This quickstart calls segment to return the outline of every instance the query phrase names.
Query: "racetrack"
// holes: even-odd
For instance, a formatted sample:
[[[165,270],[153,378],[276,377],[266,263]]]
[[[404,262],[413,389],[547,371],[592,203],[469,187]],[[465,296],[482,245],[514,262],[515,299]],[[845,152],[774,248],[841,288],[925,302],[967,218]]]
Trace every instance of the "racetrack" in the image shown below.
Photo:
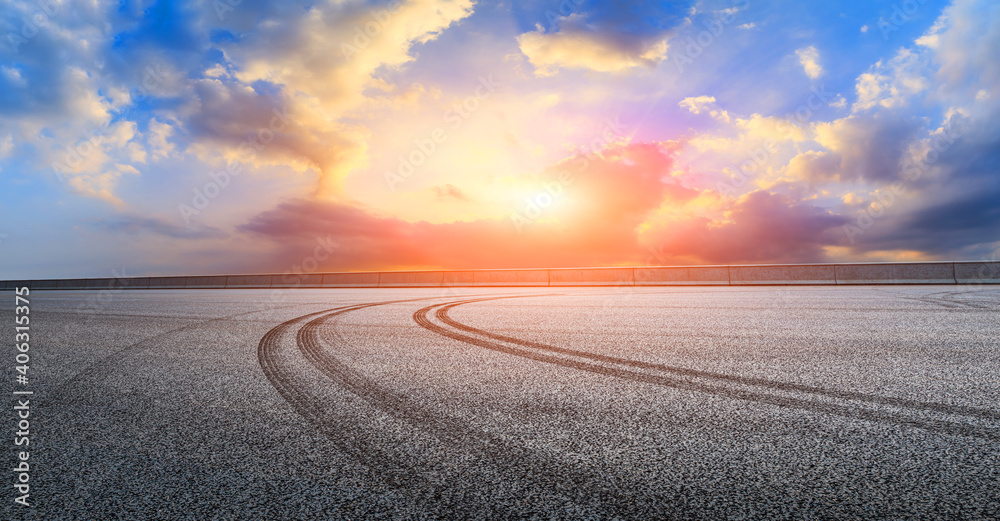
[[[31,518],[293,519],[298,518],[674,518],[689,519],[942,518],[987,519],[1000,517],[1000,288],[909,286],[905,287],[539,288],[204,290],[89,292],[35,292],[32,301],[32,386],[36,394]],[[13,307],[6,305],[1,316],[13,328]]]

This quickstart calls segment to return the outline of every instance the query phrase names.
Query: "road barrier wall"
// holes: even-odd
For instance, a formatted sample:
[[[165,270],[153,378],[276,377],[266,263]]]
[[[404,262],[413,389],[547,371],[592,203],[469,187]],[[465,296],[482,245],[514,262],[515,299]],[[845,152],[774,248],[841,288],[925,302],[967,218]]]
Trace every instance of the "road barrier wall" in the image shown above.
[[[634,268],[569,268],[565,269],[549,269],[549,286],[613,286],[634,285]]]
[[[693,266],[691,267],[649,267],[633,268],[635,285],[730,285],[730,266]]]
[[[731,284],[738,285],[800,284],[807,285],[837,284],[835,265],[770,265],[768,266],[730,266]]]
[[[324,287],[377,287],[379,283],[379,273],[374,272],[368,273],[331,273],[323,275],[321,285]]]
[[[958,262],[954,263],[956,282],[960,284],[981,284],[990,283],[995,284],[1000,283],[1000,261],[994,261],[990,262]]]
[[[72,290],[288,288],[510,287],[625,286],[798,285],[870,285],[929,284],[964,285],[1000,284],[1000,261],[959,261],[954,262],[896,263],[870,263],[704,266],[579,268],[541,269],[363,272],[204,276],[142,277],[78,279],[14,280],[0,281],[0,288],[8,290],[24,286],[39,290]]]
[[[473,271],[473,286],[549,286],[549,270],[538,269],[536,270],[479,270]]]

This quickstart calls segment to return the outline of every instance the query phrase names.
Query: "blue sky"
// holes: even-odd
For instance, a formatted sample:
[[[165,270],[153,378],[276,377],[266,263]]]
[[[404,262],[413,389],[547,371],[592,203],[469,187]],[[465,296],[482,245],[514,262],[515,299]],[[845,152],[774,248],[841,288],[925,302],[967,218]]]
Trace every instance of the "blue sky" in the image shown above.
[[[973,259],[996,258],[1000,245],[1000,119],[1000,5],[986,0],[866,2],[704,1],[664,2],[510,2],[421,0],[397,2],[91,2],[4,2],[0,25],[0,278],[207,273],[280,272],[295,270],[320,243],[338,246],[317,270]]]

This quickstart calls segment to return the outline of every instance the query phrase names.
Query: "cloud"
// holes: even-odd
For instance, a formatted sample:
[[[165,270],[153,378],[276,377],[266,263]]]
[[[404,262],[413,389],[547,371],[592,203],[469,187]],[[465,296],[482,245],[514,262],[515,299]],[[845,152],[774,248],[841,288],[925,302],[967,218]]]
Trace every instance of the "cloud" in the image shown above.
[[[366,130],[358,124],[341,122],[366,99],[365,89],[381,67],[398,67],[414,59],[411,47],[437,38],[448,27],[472,13],[472,0],[409,0],[387,5],[337,1],[268,3],[248,0],[229,10],[178,2],[161,2],[146,9],[95,2],[68,2],[54,6],[57,11],[31,40],[13,50],[1,45],[0,89],[6,96],[0,110],[0,136],[11,135],[24,151],[22,159],[49,173],[54,162],[65,164],[76,146],[102,148],[96,153],[56,172],[76,194],[100,198],[119,206],[126,204],[116,192],[116,173],[108,165],[163,160],[182,154],[193,154],[213,166],[238,159],[252,167],[282,164],[303,171],[311,169],[319,176],[317,193],[339,195],[341,179],[364,162]],[[247,136],[267,130],[273,108],[292,114],[296,124],[268,139],[268,147],[246,154]],[[149,129],[132,141],[111,147],[84,143],[89,136],[121,125]],[[0,15],[0,28],[13,30],[38,9],[26,4]]]
[[[189,149],[207,163],[232,163],[251,168],[273,165],[286,167],[302,172],[313,170],[319,173],[318,194],[337,194],[340,189],[339,181],[351,171],[364,163],[365,145],[357,131],[330,119],[327,115],[295,102],[282,92],[259,92],[252,87],[230,78],[209,78],[193,81],[188,102],[174,113],[195,140]]]
[[[363,269],[367,267],[519,267],[617,263],[626,258],[638,263],[646,253],[637,238],[636,230],[648,215],[665,201],[683,202],[697,196],[698,192],[685,187],[669,176],[677,144],[622,145],[593,156],[577,156],[551,167],[537,179],[538,194],[554,185],[559,188],[550,190],[564,203],[562,211],[545,205],[535,214],[522,208],[512,208],[510,218],[436,224],[381,217],[362,208],[344,203],[309,200],[290,201],[259,214],[240,227],[241,231],[273,241],[276,252],[269,265],[279,269],[295,259],[282,252],[303,250],[319,236],[338,242],[343,247],[329,260],[329,269]]]
[[[929,82],[926,76],[927,61],[923,54],[904,47],[888,62],[879,61],[868,70],[857,78],[855,86],[857,100],[851,109],[855,112],[861,112],[875,107],[885,109],[904,107],[917,95],[928,89]]]
[[[799,49],[795,52],[801,66],[802,64],[805,74],[812,79],[817,79],[824,73],[823,69],[819,64],[819,52],[815,46],[811,46]]]
[[[946,8],[939,19],[918,44],[926,47],[932,53],[934,66],[930,71],[939,85],[940,94],[955,102],[965,99],[972,99],[978,89],[983,88],[995,95],[1000,92],[1000,63],[996,60],[1000,46],[1000,4],[986,0],[957,0]]]
[[[716,100],[716,97],[702,95],[697,97],[688,97],[679,102],[679,106],[686,109],[695,114],[699,114],[710,106],[715,104]]]
[[[9,155],[13,149],[13,136],[8,135],[0,139],[0,159],[1,159]]]
[[[824,248],[845,242],[840,229],[849,219],[823,208],[796,201],[789,196],[761,191],[756,191],[745,195],[729,204],[724,219],[695,218],[652,229],[643,236],[659,263],[681,263],[693,261],[703,263],[810,262],[824,261],[826,254]]]
[[[337,112],[351,108],[363,98],[362,91],[380,66],[396,67],[413,60],[410,50],[415,43],[425,43],[438,37],[446,28],[471,14],[474,6],[472,0],[409,0],[396,4],[394,9],[354,2],[331,1],[318,3],[294,17],[279,13],[259,22],[253,31],[226,47],[227,55],[236,66],[234,74],[244,85],[264,81],[285,87],[290,98],[304,98],[303,102],[314,103],[325,110]]]
[[[230,236],[226,232],[214,227],[209,226],[189,227],[179,226],[161,218],[134,214],[120,214],[107,219],[96,219],[89,221],[89,225],[94,228],[109,232],[116,235],[148,235],[159,236],[174,239],[202,240],[207,239],[221,239]]]
[[[378,83],[373,76],[382,67],[399,67],[412,60],[411,46],[436,39],[445,29],[471,14],[474,4],[471,0],[411,0],[383,7],[361,3],[321,2],[297,14],[277,12],[270,18],[260,21],[238,41],[224,46],[232,71],[231,77],[222,77],[219,71],[212,69],[213,77],[199,80],[194,84],[195,102],[189,113],[194,126],[226,147],[225,155],[232,161],[237,155],[246,156],[242,133],[258,132],[276,110],[290,114],[291,125],[255,156],[258,163],[267,164],[291,163],[299,169],[314,167],[319,175],[317,194],[325,196],[341,196],[341,182],[349,173],[366,164],[365,156],[367,133],[361,126],[342,122],[352,111],[366,102],[366,87]]]
[[[432,189],[438,198],[442,200],[456,200],[465,202],[470,201],[468,196],[458,188],[451,184],[444,184],[446,185],[432,187]]]
[[[526,33],[517,38],[520,49],[536,69],[536,74],[543,76],[551,76],[561,69],[587,69],[599,72],[622,72],[638,67],[652,67],[666,59],[669,46],[666,37],[649,40],[619,39],[611,35],[603,34],[581,23],[579,15],[572,15],[563,21],[558,32],[547,33],[542,30]]]
[[[536,76],[552,76],[561,69],[575,69],[611,73],[622,73],[638,68],[652,68],[667,58],[670,40],[675,34],[677,28],[689,23],[693,10],[684,5],[661,5],[647,4],[631,5],[594,3],[588,5],[589,11],[572,13],[553,19],[551,27],[536,26],[535,30],[521,34],[517,39],[520,50],[535,68]]]
[[[267,266],[275,270],[293,263],[300,252],[308,251],[318,238],[335,242],[341,246],[322,269],[517,267],[591,265],[633,263],[815,262],[825,259],[825,247],[847,242],[840,230],[849,218],[786,195],[759,191],[726,201],[716,194],[691,188],[673,170],[673,157],[678,144],[637,144],[613,148],[584,163],[582,155],[554,166],[539,179],[540,187],[563,179],[562,194],[572,202],[565,213],[547,216],[544,209],[520,229],[507,219],[435,224],[380,217],[358,206],[311,200],[290,201],[257,215],[239,229],[244,232],[273,242],[275,253]],[[682,214],[702,205],[710,216],[686,215],[678,221],[666,216],[671,208],[680,208]]]
[[[829,152],[825,157],[834,161],[808,161],[812,165],[821,168],[805,169],[803,178],[814,181],[825,180],[850,181],[861,180],[877,182],[893,182],[902,176],[902,160],[923,126],[922,122],[915,118],[883,114],[865,117],[850,116],[829,122],[817,123],[812,126],[813,140]]]
[[[136,123],[124,120],[109,124],[104,124],[93,129],[87,134],[89,138],[73,144],[60,151],[50,150],[52,165],[60,181],[64,182],[78,194],[103,200],[117,207],[126,205],[114,192],[119,178],[127,174],[138,175],[137,169],[118,158],[122,151],[138,145]],[[137,159],[143,159],[142,155]]]
[[[6,179],[57,172],[63,191],[108,202],[104,221],[87,221],[89,229],[142,240],[151,251],[191,243],[176,259],[196,250],[213,265],[282,270],[318,237],[330,234],[341,246],[325,268],[482,267],[644,263],[652,246],[668,262],[752,262],[824,260],[831,250],[865,259],[916,251],[937,255],[969,256],[998,248],[996,175],[1000,161],[1000,3],[955,0],[927,32],[858,68],[852,92],[817,98],[746,79],[735,91],[718,82],[746,70],[750,32],[716,33],[705,24],[714,46],[688,75],[677,75],[658,65],[685,45],[671,39],[687,28],[700,35],[711,9],[698,16],[688,5],[580,2],[578,11],[531,30],[530,7],[511,7],[515,20],[487,24],[471,0],[406,0],[390,11],[386,3],[336,0],[273,2],[246,0],[218,14],[214,4],[63,2],[60,15],[15,53],[0,45],[0,150]],[[181,228],[146,204],[158,194],[190,194],[190,175],[148,179],[179,165],[206,173],[234,161],[253,171],[212,207],[229,222],[205,229]],[[401,191],[389,195],[382,175],[425,144],[438,126],[447,131]],[[816,45],[774,54],[777,60],[797,60],[810,80],[829,79]],[[897,182],[904,188],[852,244],[840,228],[877,206]],[[0,33],[4,34],[37,8],[16,3],[0,15]],[[479,75],[494,74],[502,85],[489,101],[475,96]],[[711,117],[678,118],[696,128],[677,128],[677,109]],[[776,112],[794,105],[809,115],[782,118]],[[850,105],[851,115],[827,120],[826,115]],[[541,196],[554,200],[535,209],[525,205]],[[774,46],[766,30],[751,38]],[[711,95],[683,96],[724,92],[725,108]],[[603,122],[620,112],[612,133]],[[771,52],[752,57],[773,66]],[[224,251],[235,244],[253,256]],[[592,153],[559,161],[582,148]],[[669,141],[684,131],[683,146]]]
[[[154,159],[163,159],[169,157],[175,150],[175,146],[168,140],[175,133],[174,128],[170,124],[154,120],[150,120],[147,141],[152,151],[151,154]]]

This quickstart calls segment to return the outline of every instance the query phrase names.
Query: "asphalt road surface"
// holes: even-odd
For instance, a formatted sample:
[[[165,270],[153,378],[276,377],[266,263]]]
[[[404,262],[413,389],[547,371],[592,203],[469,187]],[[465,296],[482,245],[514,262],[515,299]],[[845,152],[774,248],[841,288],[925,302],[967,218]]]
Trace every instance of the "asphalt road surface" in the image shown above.
[[[924,286],[878,287],[503,288],[36,292],[31,297],[31,358],[28,387],[16,386],[12,345],[5,347],[5,389],[31,388],[31,509],[13,504],[12,473],[5,473],[3,519],[452,519],[456,518],[623,519],[998,519],[1000,508],[1000,288]],[[9,405],[3,418],[9,465],[14,465],[14,416]],[[13,294],[6,292],[0,326],[14,332]]]

